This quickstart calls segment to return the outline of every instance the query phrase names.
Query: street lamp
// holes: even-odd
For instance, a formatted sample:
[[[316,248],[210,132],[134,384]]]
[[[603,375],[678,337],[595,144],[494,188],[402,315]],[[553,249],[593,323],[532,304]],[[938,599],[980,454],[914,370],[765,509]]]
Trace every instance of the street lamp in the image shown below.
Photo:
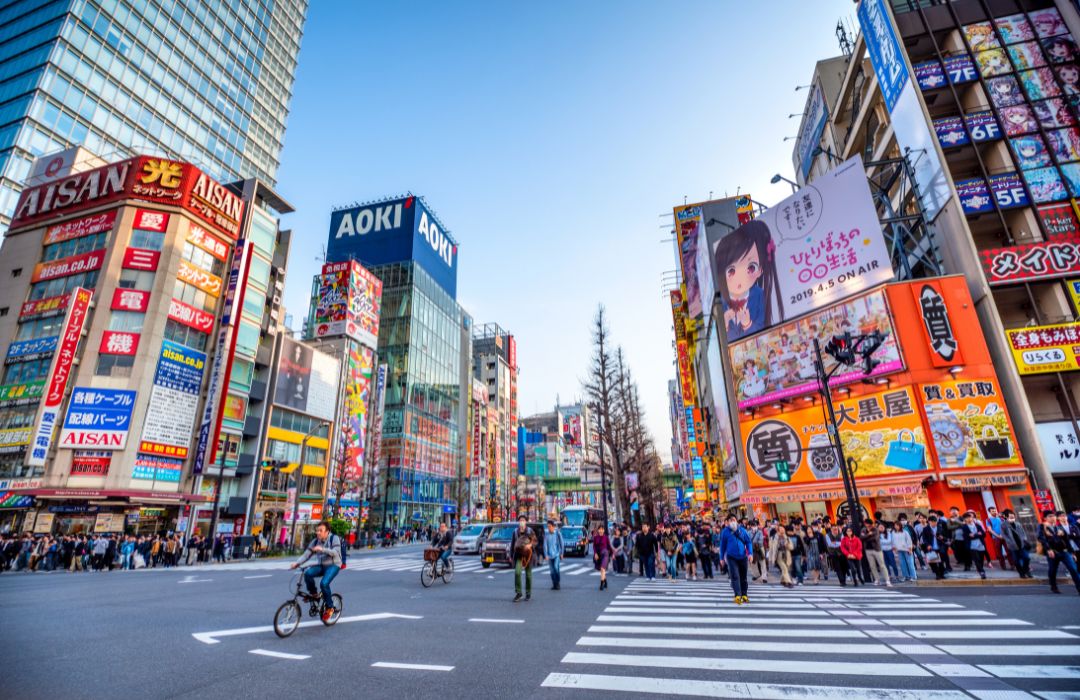
[[[870,357],[873,352],[878,349],[884,340],[884,335],[878,330],[868,334],[852,335],[849,331],[834,337],[826,344],[825,350],[837,363],[833,369],[826,373],[823,362],[822,352],[818,338],[814,337],[815,367],[819,388],[827,414],[827,429],[830,439],[830,443],[836,451],[839,469],[843,479],[846,498],[853,528],[856,533],[861,532],[862,522],[862,513],[855,481],[855,459],[845,459],[828,381],[841,367],[855,365],[858,359],[862,361],[865,374],[869,375],[878,362]]]
[[[798,189],[798,185],[793,181],[779,174],[775,174],[770,180],[771,184],[777,184],[782,181],[788,183],[791,187],[793,193],[797,193]]]
[[[298,465],[298,469],[302,476],[303,466],[306,461],[306,453],[308,441],[319,431],[324,427],[329,428],[329,421],[321,421],[306,434],[301,443],[301,448],[300,461]],[[290,542],[295,544],[295,535],[298,518],[300,492],[299,490],[300,482],[299,478],[294,478],[296,494],[294,503]]]

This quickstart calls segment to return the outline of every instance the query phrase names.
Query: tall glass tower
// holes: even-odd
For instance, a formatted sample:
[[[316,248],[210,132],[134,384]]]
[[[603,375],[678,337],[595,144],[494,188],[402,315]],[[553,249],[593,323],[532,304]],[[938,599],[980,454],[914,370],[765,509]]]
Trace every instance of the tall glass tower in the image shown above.
[[[166,155],[196,164],[221,183],[254,177],[273,185],[278,167],[308,0],[15,0],[0,6],[0,232],[6,230],[22,184],[37,156],[78,145],[111,162],[138,153]]]

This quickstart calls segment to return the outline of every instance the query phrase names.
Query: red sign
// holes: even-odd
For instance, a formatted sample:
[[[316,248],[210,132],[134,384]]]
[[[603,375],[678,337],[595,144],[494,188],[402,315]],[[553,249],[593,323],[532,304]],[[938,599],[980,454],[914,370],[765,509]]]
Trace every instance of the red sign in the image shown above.
[[[114,292],[110,309],[117,310],[139,312],[145,313],[148,308],[150,292],[138,290],[118,288]]]
[[[158,251],[133,248],[127,248],[124,255],[122,268],[149,271],[156,271],[160,257],[160,255]]]
[[[223,262],[227,260],[229,251],[229,245],[204,229],[196,225],[192,225],[187,236],[187,240],[196,246],[209,253],[214,257]]]
[[[111,452],[90,452],[83,454],[77,454],[73,458],[72,467],[70,472],[72,476],[107,476],[111,462]]]
[[[234,519],[233,528],[233,534],[236,536],[241,536],[243,533],[246,520],[246,516],[241,515]]]
[[[1043,224],[1047,237],[1060,237],[1073,238],[1080,237],[1080,225],[1073,207],[1072,203],[1063,203],[1040,206],[1036,208],[1038,215]]]
[[[93,292],[87,289],[77,288],[71,296],[72,302],[69,316],[66,322],[54,360],[55,365],[44,396],[43,405],[47,408],[55,408],[60,405],[72,365],[75,353],[86,319]]]
[[[188,447],[167,445],[155,442],[145,441],[140,441],[139,452],[153,455],[173,457],[183,459],[187,457],[189,452]]]
[[[186,206],[235,240],[239,234],[239,228],[244,202],[224,186],[216,182],[200,171],[196,171],[197,174],[188,199]]]
[[[517,372],[516,353],[516,342],[515,337],[511,335],[512,336],[508,336],[508,354],[509,366],[512,372]]]
[[[52,261],[38,263],[31,278],[32,283],[64,277],[101,269],[106,251],[101,249]]]
[[[70,298],[70,294],[63,294],[63,295],[25,302],[21,307],[20,318],[36,316],[57,315],[66,311]]]
[[[1038,279],[1042,280],[1072,275],[1080,273],[1080,238],[1056,239],[1048,241],[1017,246],[980,251],[980,256],[990,285],[1018,282],[1030,279]]]
[[[106,212],[68,221],[61,224],[49,227],[46,231],[43,241],[43,246],[112,230],[117,214],[117,209]]]
[[[104,331],[99,349],[99,353],[103,354],[118,355],[135,355],[138,346],[140,334],[127,332],[113,331]]]
[[[176,321],[204,333],[211,333],[215,322],[215,317],[211,314],[182,302],[175,299],[171,299],[168,314],[168,318]]]
[[[135,215],[133,228],[163,233],[167,230],[169,219],[169,213],[153,210],[137,209]]]
[[[1049,490],[1033,490],[1037,517],[1041,519],[1043,512],[1049,510],[1056,510],[1052,496]]]

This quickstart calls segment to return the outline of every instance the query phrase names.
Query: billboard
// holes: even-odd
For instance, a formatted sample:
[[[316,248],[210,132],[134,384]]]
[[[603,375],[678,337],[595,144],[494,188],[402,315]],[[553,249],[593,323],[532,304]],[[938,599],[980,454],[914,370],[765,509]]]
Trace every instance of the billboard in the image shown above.
[[[815,83],[808,96],[800,131],[797,137],[795,151],[797,158],[797,164],[804,180],[807,178],[814,159],[814,149],[818,146],[828,118],[828,113],[820,83]]]
[[[377,347],[382,285],[381,280],[355,261],[340,263],[330,263],[323,266],[322,274],[317,277],[317,296],[315,301],[314,336],[319,337],[346,335],[372,348]]]
[[[102,450],[121,450],[125,448],[136,396],[136,391],[83,387],[75,387],[72,392],[67,412],[64,419],[59,447],[71,449],[90,448]]]
[[[711,328],[707,342],[706,354],[711,392],[713,401],[712,412],[718,431],[718,456],[721,466],[726,469],[734,466],[736,461],[735,449],[731,414],[729,409],[726,377],[729,376],[724,370],[718,335],[715,328]]]
[[[950,468],[1015,465],[1020,463],[1020,455],[1014,440],[1003,398],[996,380],[986,378],[973,380],[926,383],[918,386],[919,398],[930,434],[930,445],[941,468]]]
[[[740,410],[818,391],[814,362],[813,339],[817,338],[822,348],[833,336],[846,332],[862,334],[880,331],[886,339],[872,357],[880,362],[869,376],[879,376],[901,370],[904,366],[885,296],[884,290],[879,289],[854,299],[848,300],[729,346],[732,372],[736,379],[736,396]],[[860,366],[850,371],[837,371],[828,383],[834,387],[862,380],[865,376]],[[831,370],[835,360],[823,352],[823,360],[827,372]]]
[[[70,220],[60,224],[48,227],[42,242],[45,246],[69,240],[112,230],[116,220],[117,211],[116,209],[84,217]]]
[[[1041,447],[1051,473],[1064,474],[1080,471],[1080,439],[1075,424],[1071,421],[1066,420],[1046,423],[1036,423],[1036,429]]]
[[[165,339],[159,355],[139,448],[139,452],[185,459],[188,455],[196,418],[206,360],[206,354]]]
[[[362,478],[368,444],[369,409],[373,385],[372,380],[374,352],[371,348],[364,345],[349,343],[347,348],[346,369],[345,403],[343,415],[343,433],[345,445],[344,480],[355,482]]]
[[[695,387],[693,379],[693,370],[688,338],[686,332],[686,315],[682,305],[682,294],[677,290],[671,290],[670,296],[674,321],[676,344],[676,356],[679,379],[684,405],[692,405],[695,401]]]
[[[724,312],[722,326],[730,343],[892,279],[893,272],[860,157],[855,156],[754,219],[709,245],[714,273]]]
[[[676,239],[679,252],[679,259],[689,319],[695,319],[702,315],[702,297],[698,272],[698,260],[700,249],[700,244],[704,230],[700,205],[675,208],[674,212]]]
[[[336,262],[356,260],[367,266],[414,260],[452,297],[456,299],[457,267],[457,244],[444,227],[418,196],[410,196],[344,209],[332,212],[327,249],[327,259]]]
[[[1080,323],[1068,323],[1007,330],[1006,335],[1018,370],[1021,375],[1051,373],[1080,369]]]
[[[980,251],[980,257],[989,284],[994,285],[1022,282],[1033,279],[1043,280],[1074,275],[1080,273],[1080,237],[1074,238],[1056,238],[1046,241],[1016,246],[989,249]]]
[[[339,364],[334,358],[290,338],[284,337],[278,365],[274,399],[275,404],[327,420],[333,420],[335,413]]]
[[[912,387],[903,387],[835,402],[834,409],[845,456],[856,459],[858,478],[921,471],[928,469],[925,455],[927,441]],[[830,442],[824,408],[819,403],[810,407],[789,411],[769,417],[741,422],[742,448],[748,467],[748,481],[751,488],[780,484],[777,463],[787,462],[791,483],[806,483],[841,479],[837,452]]]

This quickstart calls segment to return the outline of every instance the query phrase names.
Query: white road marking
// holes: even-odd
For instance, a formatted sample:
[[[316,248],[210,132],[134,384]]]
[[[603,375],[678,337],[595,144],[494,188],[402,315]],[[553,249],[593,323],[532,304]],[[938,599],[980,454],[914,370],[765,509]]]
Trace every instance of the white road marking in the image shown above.
[[[220,637],[262,633],[274,631],[272,625],[231,629],[197,633],[191,633],[195,639],[206,644],[220,644]],[[395,618],[415,620],[422,619],[422,616],[397,614],[393,613],[373,613],[339,618],[337,624],[354,622]],[[300,622],[299,627],[317,626],[323,624],[320,620]]]
[[[740,617],[694,616],[666,616],[659,621],[670,623],[721,624],[727,625],[744,624],[756,624],[761,622],[760,618],[752,617],[753,611],[748,609],[744,616]],[[768,621],[772,624],[781,625],[832,626],[846,626],[845,620],[833,618],[775,618]],[[597,618],[597,622],[638,622],[655,623],[659,620],[653,615],[610,615],[604,614]]]
[[[198,579],[193,575],[188,575],[184,578],[176,583],[186,583],[207,582],[211,582],[213,579]]]
[[[587,653],[570,652],[562,659],[563,663],[697,669],[721,671],[792,673],[822,673],[821,661],[798,661],[787,658],[781,662],[774,659],[725,658]],[[828,674],[894,676],[907,677],[916,676],[927,677],[933,675],[916,664],[909,663],[839,662],[830,660],[827,665]]]
[[[775,629],[756,627],[727,627],[709,628],[674,626],[643,626],[593,625],[586,630],[591,633],[636,634],[658,634],[736,637],[780,637],[787,638],[797,636],[791,629]],[[848,638],[867,639],[867,634],[855,629],[829,629],[825,630],[815,630],[805,633],[815,638]]]
[[[947,677],[989,677],[991,675],[974,666],[965,664],[951,664],[945,663],[941,664],[925,663],[921,665],[938,676]]]
[[[894,626],[909,626],[913,625],[924,626],[1030,626],[1034,623],[1017,619],[1007,618],[981,619],[943,619],[933,618],[921,619],[889,618],[881,621]]]
[[[910,630],[905,633],[912,637],[922,639],[977,639],[984,640],[995,635],[994,630]],[[1029,639],[1049,640],[1054,639],[1078,639],[1077,635],[1053,630],[1001,630],[1000,635],[1006,635],[1008,640]]]
[[[268,578],[274,576],[271,574],[264,574],[266,575],[261,575],[245,576],[242,578],[247,579],[257,579]]]
[[[253,654],[285,659],[298,660],[304,660],[310,658],[310,655],[300,655],[261,649],[254,649],[249,651],[249,653]]]
[[[502,623],[523,624],[525,621],[521,619],[506,619],[484,618],[469,618],[469,622],[484,623]]]
[[[568,571],[569,575],[580,575],[586,573],[590,571],[592,567],[578,565],[582,567],[577,569],[578,570]],[[563,573],[568,573],[564,568]]]
[[[889,655],[897,653],[886,645],[873,643],[864,644],[838,643],[817,644],[810,646],[804,643],[763,642],[715,640],[646,638],[586,637],[577,640],[577,646],[607,646],[680,649],[722,650],[806,653],[825,654],[876,654]]]
[[[425,664],[414,664],[390,662],[377,662],[370,665],[373,667],[382,668],[418,670],[449,672],[453,670],[454,666],[433,665]]]
[[[614,605],[605,609],[606,613],[669,613],[684,614],[700,612],[704,614],[714,615],[735,614],[747,614],[750,610],[746,608],[739,609],[734,607],[721,609],[714,606],[707,609],[700,610],[680,608],[672,608],[656,606],[644,607],[621,605]],[[769,616],[782,616],[787,615],[801,617],[829,618],[827,611],[807,610],[770,610],[753,608],[752,612],[756,615]]]
[[[585,674],[551,673],[541,684],[545,687],[582,689],[604,691],[620,691],[660,695],[677,695],[720,698],[753,698],[757,700],[789,700],[794,697],[806,700],[826,700],[868,698],[885,700],[970,700],[970,696],[960,691],[942,690],[937,691],[831,686],[817,686],[732,682]]]
[[[980,669],[1001,678],[1021,678],[1030,679],[1034,678],[1051,679],[1080,679],[1080,666],[1026,665],[979,665]]]
[[[1080,645],[1016,645],[998,644],[976,645],[945,645],[936,645],[946,653],[956,656],[1073,656],[1080,657]]]
[[[1032,691],[1036,695],[1044,700],[1080,700],[1080,692],[1074,692],[1036,691]]]
[[[961,610],[957,611],[951,611],[938,613],[942,618],[965,617],[995,617],[994,613],[978,610]],[[922,610],[909,610],[889,611],[881,614],[895,617],[900,616],[913,616],[926,615]]]

